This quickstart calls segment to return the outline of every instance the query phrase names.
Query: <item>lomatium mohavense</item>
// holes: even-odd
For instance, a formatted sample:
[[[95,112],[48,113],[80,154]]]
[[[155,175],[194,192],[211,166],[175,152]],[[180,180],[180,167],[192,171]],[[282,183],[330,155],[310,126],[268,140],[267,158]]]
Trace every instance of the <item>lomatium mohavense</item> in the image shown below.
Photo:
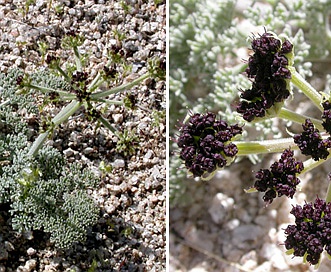
[[[269,169],[261,169],[255,173],[256,180],[247,192],[264,192],[263,200],[269,205],[276,198],[284,195],[292,199],[300,182],[299,175],[316,167],[330,159],[329,149],[331,148],[331,101],[328,95],[317,92],[295,69],[293,65],[294,49],[289,39],[284,37],[280,38],[274,33],[265,31],[261,36],[253,37],[251,47],[253,54],[249,57],[246,72],[247,76],[252,80],[252,88],[245,90],[240,90],[240,101],[237,106],[236,110],[242,117],[242,123],[236,124],[229,124],[218,118],[214,113],[208,112],[204,114],[191,113],[186,121],[179,128],[180,134],[177,139],[177,143],[180,150],[180,157],[191,175],[205,179],[209,179],[218,171],[233,162],[236,156],[242,156],[253,154],[281,153],[280,159],[272,164]],[[325,250],[329,255],[331,251],[329,244],[331,240],[331,190],[329,189],[324,200],[317,198],[314,203],[307,203],[302,207],[298,205],[292,209],[291,213],[295,216],[295,225],[288,226],[285,231],[287,237],[284,243],[288,253],[297,256],[303,256],[305,261],[315,265],[319,263],[321,253]],[[245,122],[258,122],[265,119],[275,117],[302,124],[302,132],[286,138],[260,141],[240,141],[236,139],[243,133]],[[295,95],[292,89],[291,83],[301,90],[321,112],[321,118],[317,119],[299,114],[286,108],[284,103],[286,99]],[[312,157],[304,161],[297,160],[294,156],[294,150],[299,150],[304,155]]]

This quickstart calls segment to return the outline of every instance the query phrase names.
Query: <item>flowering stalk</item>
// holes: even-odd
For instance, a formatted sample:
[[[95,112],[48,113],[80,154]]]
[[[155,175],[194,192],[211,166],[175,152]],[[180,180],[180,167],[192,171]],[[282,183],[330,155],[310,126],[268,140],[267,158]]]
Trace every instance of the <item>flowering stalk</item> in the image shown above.
[[[77,71],[78,71],[82,72],[82,68],[81,57],[77,46],[73,46],[74,53],[76,65]]]
[[[244,156],[256,154],[256,155],[260,154],[277,153],[282,152],[285,148],[290,148],[294,150],[299,148],[294,144],[293,138],[284,138],[282,139],[267,140],[261,141],[254,141],[246,142],[234,141],[233,143],[237,146],[238,150],[237,156]]]
[[[100,72],[99,71],[97,75],[89,85],[88,88],[89,92],[91,92],[92,93],[104,83],[104,79],[102,77]]]
[[[299,88],[313,103],[316,106],[322,111],[323,111],[323,107],[321,105],[322,98],[320,94],[300,75],[295,69],[294,67],[289,67],[289,70],[290,68],[292,79],[291,77],[291,82]]]
[[[300,173],[303,174],[312,170],[323,164],[331,159],[331,154],[324,160],[317,160],[317,161],[313,159],[309,159],[304,162],[304,170]]]
[[[65,121],[72,115],[76,112],[81,105],[82,104],[77,101],[73,100],[73,101],[61,110],[51,121],[51,127],[47,129],[47,131],[40,134],[35,141],[31,147],[28,153],[29,156],[35,156],[46,140],[47,138],[54,128]]]
[[[21,87],[26,88],[33,89],[37,91],[39,91],[44,94],[52,93],[56,93],[64,100],[71,100],[75,98],[76,96],[73,94],[61,90],[50,88],[43,86],[36,85],[29,82],[28,83],[22,82],[20,85]],[[20,94],[21,89],[16,93],[19,94]]]
[[[128,83],[113,88],[109,90],[98,92],[91,94],[91,98],[92,100],[94,99],[106,97],[112,94],[118,93],[125,90],[129,89],[138,84],[149,77],[150,77],[150,74],[148,73],[142,75],[136,79]]]
[[[306,119],[310,119],[314,125],[317,129],[322,130],[324,129],[321,120],[310,117],[300,114],[294,112],[284,107],[282,107],[279,111],[277,117],[282,119],[294,122],[300,124],[304,123]]]
[[[68,83],[71,80],[68,74],[61,68],[60,63],[60,59],[56,57],[49,54],[48,54],[45,60],[45,61],[51,69],[53,69],[59,72],[59,74],[63,76],[63,77]]]
[[[331,182],[329,177],[329,183],[326,196],[326,203],[330,203],[331,201]]]

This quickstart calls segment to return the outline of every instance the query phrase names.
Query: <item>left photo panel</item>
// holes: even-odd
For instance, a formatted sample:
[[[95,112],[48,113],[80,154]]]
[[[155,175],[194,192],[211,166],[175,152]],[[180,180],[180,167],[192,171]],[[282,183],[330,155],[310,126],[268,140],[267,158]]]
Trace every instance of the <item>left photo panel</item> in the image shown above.
[[[166,109],[166,9],[166,0],[125,0],[121,1],[91,0],[53,0],[45,1],[33,0],[15,1],[1,0],[0,8],[0,272],[13,271],[166,271]]]

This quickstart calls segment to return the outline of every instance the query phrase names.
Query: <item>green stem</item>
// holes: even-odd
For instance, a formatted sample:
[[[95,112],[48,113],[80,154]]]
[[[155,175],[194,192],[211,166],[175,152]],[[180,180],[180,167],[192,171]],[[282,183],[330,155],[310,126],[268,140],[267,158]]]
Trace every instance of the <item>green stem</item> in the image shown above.
[[[77,97],[73,94],[67,93],[69,92],[54,89],[40,86],[31,84],[24,86],[35,90],[37,90],[45,94],[52,92],[56,92],[57,93],[63,98],[68,99],[73,99]]]
[[[291,77],[291,82],[301,90],[323,113],[323,108],[321,104],[321,100],[322,98],[320,94],[300,75],[295,69],[294,67],[289,67],[289,70],[290,68],[292,79]]]
[[[122,91],[129,89],[136,85],[137,85],[141,82],[146,79],[150,76],[149,73],[146,73],[131,82],[113,88],[109,90],[100,92],[94,93],[90,96],[92,100],[98,98],[102,98],[119,92]]]
[[[120,138],[120,137],[118,133],[118,132],[115,127],[114,127],[101,115],[98,120],[107,128],[116,136],[119,138]]]
[[[69,82],[72,80],[70,78],[64,70],[62,70],[62,68],[58,65],[56,65],[55,68],[65,79],[68,83]]]
[[[56,126],[64,122],[72,115],[78,110],[81,105],[81,102],[74,100],[65,107],[52,119],[52,123]]]
[[[52,122],[54,125],[51,129],[45,132],[40,134],[34,142],[30,149],[28,153],[29,156],[36,156],[38,151],[44,143],[50,133],[54,127],[58,125],[67,120],[70,116],[74,114],[81,105],[81,103],[77,101],[74,100],[70,103],[59,112],[52,120]]]
[[[244,156],[254,154],[280,153],[284,151],[284,149],[290,148],[293,150],[299,149],[298,148],[296,144],[294,144],[293,138],[285,138],[281,139],[270,140],[258,141],[252,141],[248,142],[236,141],[232,142],[237,146],[238,150],[237,156]]]
[[[326,203],[327,203],[331,202],[331,182],[329,179],[329,183],[327,191],[326,199]]]
[[[92,92],[99,87],[104,81],[101,77],[101,73],[100,75],[99,71],[97,75],[90,84],[87,89],[90,93],[94,93]]]
[[[304,168],[302,172],[299,174],[302,174],[306,172],[308,172],[324,163],[329,160],[331,159],[331,154],[329,154],[329,156],[324,160],[325,159],[321,159],[317,161],[316,161],[313,159],[312,158],[305,161],[304,164]]]
[[[111,105],[124,105],[124,102],[122,101],[113,100],[103,99],[99,98],[101,99],[94,99],[91,101],[98,102],[99,102]]]
[[[299,124],[304,124],[306,120],[306,119],[310,119],[312,121],[316,128],[323,131],[324,129],[322,125],[322,121],[321,121],[317,119],[313,118],[300,114],[294,112],[290,110],[285,108],[281,108],[281,109],[279,112],[277,117],[291,121],[292,121]]]
[[[35,140],[28,153],[28,156],[32,156],[32,157],[36,156],[39,150],[46,140],[50,132],[51,131],[46,131],[38,136],[36,140]]]
[[[77,46],[75,46],[73,47],[75,59],[77,70],[80,72],[82,72],[82,68],[81,57]]]

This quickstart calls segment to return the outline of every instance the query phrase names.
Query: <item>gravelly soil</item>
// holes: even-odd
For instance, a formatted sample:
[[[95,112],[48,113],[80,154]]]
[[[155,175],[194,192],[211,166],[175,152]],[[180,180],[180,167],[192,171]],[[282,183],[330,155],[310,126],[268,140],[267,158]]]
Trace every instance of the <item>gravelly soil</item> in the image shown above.
[[[59,250],[49,243],[47,234],[39,231],[35,231],[21,235],[12,231],[6,211],[7,207],[1,205],[0,254],[0,271],[87,271],[95,259],[97,263],[96,271],[165,271],[165,209],[166,196],[165,105],[165,81],[152,81],[147,79],[140,85],[111,99],[120,100],[129,92],[134,95],[138,106],[134,111],[118,106],[110,106],[105,115],[117,128],[135,131],[138,139],[134,155],[115,152],[117,138],[106,129],[87,122],[81,111],[56,130],[52,139],[47,143],[59,149],[71,161],[80,161],[98,174],[98,167],[101,160],[113,166],[113,172],[102,177],[98,188],[91,189],[90,193],[100,208],[100,220],[90,231],[86,243],[81,243],[68,250]],[[107,63],[107,51],[116,46],[123,51],[123,55],[132,66],[132,73],[122,78],[122,82],[127,82],[145,72],[148,60],[154,57],[165,58],[165,16],[166,10],[165,1],[112,1],[37,1],[26,8],[23,1],[12,1],[0,0],[0,71],[5,72],[11,67],[20,67],[29,73],[44,66],[37,42],[44,42],[48,44],[48,50],[67,61],[73,61],[70,52],[60,49],[60,38],[70,30],[84,35],[85,41],[81,52],[90,54],[87,71],[92,76]],[[53,115],[60,110],[56,107],[45,108],[47,114]],[[154,110],[162,114],[159,118],[152,114]],[[121,41],[118,40],[119,35],[123,35]],[[110,230],[109,225],[115,226]]]

